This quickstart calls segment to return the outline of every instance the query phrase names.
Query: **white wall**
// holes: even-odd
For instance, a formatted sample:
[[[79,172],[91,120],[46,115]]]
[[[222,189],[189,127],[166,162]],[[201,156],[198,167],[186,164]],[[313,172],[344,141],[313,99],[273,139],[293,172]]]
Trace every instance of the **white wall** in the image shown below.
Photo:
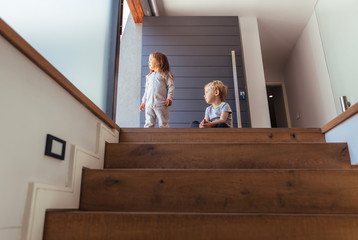
[[[240,17],[239,21],[242,39],[244,64],[247,86],[249,105],[251,121],[251,126],[254,128],[269,128],[271,127],[269,111],[266,90],[265,78],[263,64],[262,60],[261,49],[258,26],[257,19],[256,17]]]
[[[275,68],[266,67],[266,65],[265,64],[264,71],[265,75],[265,79],[266,83],[284,83],[284,78],[285,78],[283,70],[279,70]]]
[[[331,81],[336,108],[338,113],[342,112],[339,100],[340,96],[347,96],[348,100],[353,104],[358,102],[358,69],[357,65],[358,59],[358,32],[357,28],[358,16],[358,0],[318,0],[317,4],[315,8],[325,53]]]
[[[320,36],[317,21],[314,12],[293,50],[288,61],[285,71],[285,82],[291,118],[292,127],[321,127],[336,117],[337,113],[335,108],[331,86]]]
[[[118,95],[116,115],[116,123],[122,127],[140,127],[140,115],[139,108],[141,96],[141,58],[142,36],[142,24],[135,24],[131,15],[129,15],[127,23],[122,36],[120,50],[119,72],[118,81]]]
[[[18,0],[14,1],[4,0],[0,0],[0,17],[17,32],[89,98],[101,109],[106,112],[107,83],[108,75],[108,66],[110,46],[110,30],[111,4],[112,0],[96,0],[92,1],[84,0],[53,0],[49,1],[39,0]]]
[[[325,134],[326,140],[328,142],[346,142],[348,145],[348,147],[350,155],[351,162],[354,166],[358,164],[358,135],[356,134],[358,131],[358,114],[356,114],[356,115],[350,118],[331,130]]]
[[[70,152],[76,147],[86,150],[95,159],[97,166],[103,166],[103,153],[98,148],[104,144],[103,135],[99,129],[100,120],[96,117],[80,103],[75,100],[72,96],[4,39],[0,35],[0,107],[1,111],[0,138],[0,150],[1,154],[0,167],[0,190],[1,194],[0,215],[0,239],[12,240],[20,239],[21,230],[27,228],[28,221],[24,217],[25,208],[29,215],[36,213],[36,209],[30,209],[29,205],[42,202],[33,198],[36,203],[25,200],[30,192],[29,186],[30,182],[42,183],[71,188],[72,194],[80,194],[74,190],[72,173],[74,172],[73,162],[76,162],[76,157]],[[48,133],[57,136],[67,142],[65,161],[61,161],[44,155],[46,137]],[[105,139],[110,142],[118,141],[118,131],[108,130],[110,138]],[[48,203],[54,207],[58,206],[51,199]],[[31,233],[42,235],[41,229]],[[75,206],[76,198],[72,198],[72,206]],[[35,221],[31,226],[40,226]],[[40,215],[40,220],[44,218]]]

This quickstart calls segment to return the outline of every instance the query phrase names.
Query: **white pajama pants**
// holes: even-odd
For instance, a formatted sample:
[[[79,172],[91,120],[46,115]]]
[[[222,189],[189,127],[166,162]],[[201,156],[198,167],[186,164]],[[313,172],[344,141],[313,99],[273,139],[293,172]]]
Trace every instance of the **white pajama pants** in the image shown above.
[[[164,105],[159,107],[147,106],[145,108],[145,119],[146,117],[144,128],[155,128],[156,118],[158,118],[158,122],[159,128],[169,128],[169,107],[168,107]]]

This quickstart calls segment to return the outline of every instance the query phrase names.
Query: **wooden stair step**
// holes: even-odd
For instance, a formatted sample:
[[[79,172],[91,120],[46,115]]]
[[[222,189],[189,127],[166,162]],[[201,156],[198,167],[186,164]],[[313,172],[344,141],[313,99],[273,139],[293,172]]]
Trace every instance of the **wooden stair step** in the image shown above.
[[[354,170],[96,170],[84,169],[82,183],[80,205],[80,210],[103,211],[135,211],[184,212],[271,213],[358,213],[358,171]]]
[[[237,129],[239,128],[223,129],[193,129],[187,128],[161,129],[125,128],[121,128],[119,140],[121,142],[316,142],[325,143],[325,137],[320,128],[245,128]]]
[[[351,167],[348,148],[346,143],[176,143],[115,143],[106,144],[105,164],[105,168],[210,168],[229,169],[252,168],[276,168],[280,169],[307,168],[317,168],[328,169],[343,168],[347,169]]]
[[[199,239],[212,240],[222,239],[229,240],[275,240],[279,239],[296,240],[356,240],[358,235],[358,215],[309,215],[305,214],[301,215],[259,214],[205,214],[187,213],[183,214],[173,213],[121,213],[99,212],[89,212],[74,211],[70,212],[46,212],[46,222],[44,230],[44,240],[108,240],[119,239],[124,240],[135,239],[158,240],[201,240]]]

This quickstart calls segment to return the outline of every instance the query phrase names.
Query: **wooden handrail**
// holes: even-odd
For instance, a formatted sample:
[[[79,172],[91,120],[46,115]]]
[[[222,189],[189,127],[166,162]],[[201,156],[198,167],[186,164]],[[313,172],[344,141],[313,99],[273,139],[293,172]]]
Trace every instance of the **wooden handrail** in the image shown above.
[[[340,124],[347,120],[351,117],[358,113],[358,103],[355,104],[349,108],[344,112],[339,115],[321,128],[323,134],[329,131]]]
[[[35,64],[46,73],[54,80],[74,97],[96,116],[106,124],[110,127],[115,129],[120,130],[120,127],[95,104],[77,88],[63,75],[50,63],[38,52],[28,43],[16,32],[0,17],[0,35],[6,39],[15,47],[27,57]]]

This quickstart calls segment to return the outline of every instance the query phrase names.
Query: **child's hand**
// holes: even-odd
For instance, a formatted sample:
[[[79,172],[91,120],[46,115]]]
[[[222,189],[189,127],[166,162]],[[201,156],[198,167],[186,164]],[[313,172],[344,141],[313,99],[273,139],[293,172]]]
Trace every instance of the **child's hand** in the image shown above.
[[[211,126],[210,127],[210,122],[206,121],[208,120],[203,119],[200,124],[199,127],[200,128],[210,128]]]
[[[140,111],[143,112],[145,107],[145,103],[142,103],[139,108]]]
[[[172,104],[172,100],[170,99],[166,99],[165,104],[167,107],[171,106]]]

